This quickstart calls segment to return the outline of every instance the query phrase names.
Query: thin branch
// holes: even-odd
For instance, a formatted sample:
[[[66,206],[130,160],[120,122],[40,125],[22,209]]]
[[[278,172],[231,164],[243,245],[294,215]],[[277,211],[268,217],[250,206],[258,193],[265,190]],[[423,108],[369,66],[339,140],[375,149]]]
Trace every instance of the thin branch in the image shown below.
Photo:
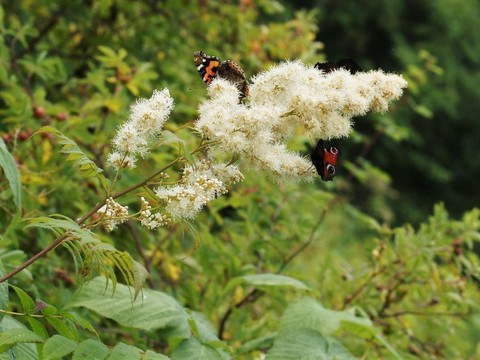
[[[234,309],[240,308],[248,304],[253,303],[257,300],[262,296],[263,296],[264,292],[256,288],[254,288],[249,291],[249,293],[241,299],[238,303],[229,306],[229,307],[221,319],[219,325],[218,335],[219,339],[223,339],[223,335],[226,327],[226,324]],[[301,245],[300,247],[287,257],[285,259],[276,272],[276,274],[280,274],[286,267],[290,263],[299,255],[306,249],[310,246],[314,239],[314,235],[320,226],[323,222],[327,213],[327,207],[322,212],[317,222],[312,229],[310,233],[309,237],[306,242]]]
[[[310,246],[314,239],[314,236],[316,232],[320,226],[323,222],[327,213],[327,208],[324,208],[317,222],[312,229],[310,233],[310,235],[307,241],[285,259],[279,268],[276,273],[279,274],[285,269],[285,267]]]
[[[361,285],[351,294],[346,297],[342,306],[341,309],[345,309],[352,301],[360,295],[363,291],[371,282],[374,278],[386,271],[386,267],[384,267],[379,270],[373,271],[369,276],[365,282]]]
[[[66,239],[69,233],[67,232],[56,239],[46,247],[43,249],[38,253],[19,266],[9,273],[0,278],[0,284],[17,274],[24,269],[39,259],[44,256],[49,252],[54,249],[59,245],[60,245],[62,241]]]

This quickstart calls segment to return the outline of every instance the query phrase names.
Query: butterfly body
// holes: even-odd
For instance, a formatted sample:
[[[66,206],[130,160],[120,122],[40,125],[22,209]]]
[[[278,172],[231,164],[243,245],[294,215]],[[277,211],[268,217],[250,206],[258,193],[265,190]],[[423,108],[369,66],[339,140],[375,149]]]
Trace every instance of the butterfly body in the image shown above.
[[[200,76],[205,84],[209,85],[217,76],[229,81],[237,86],[241,94],[240,99],[249,95],[249,89],[245,74],[242,68],[232,60],[226,60],[221,62],[219,58],[214,56],[208,55],[201,51],[194,52],[194,61]]]
[[[323,71],[325,73],[329,73],[335,70],[341,69],[345,69],[349,71],[353,74],[354,74],[358,71],[360,71],[360,67],[353,60],[349,58],[343,58],[345,59],[341,59],[336,62],[329,61],[323,63],[317,62],[314,67],[319,70]]]
[[[334,178],[336,171],[336,167],[338,160],[341,155],[341,150],[335,147],[324,148],[324,142],[321,138],[317,143],[316,147],[312,150],[311,155],[311,160],[317,171],[323,181],[330,181]]]

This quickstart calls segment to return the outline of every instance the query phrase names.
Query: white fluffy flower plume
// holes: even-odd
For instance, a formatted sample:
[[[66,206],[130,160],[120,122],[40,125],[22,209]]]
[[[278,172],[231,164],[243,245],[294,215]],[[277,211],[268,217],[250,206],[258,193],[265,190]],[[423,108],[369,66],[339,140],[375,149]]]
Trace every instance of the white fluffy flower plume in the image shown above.
[[[149,141],[161,132],[164,124],[173,108],[173,99],[166,88],[161,91],[155,90],[149,99],[141,99],[131,106],[129,120],[121,126],[113,140],[113,151],[108,157],[109,162],[115,169],[126,168],[134,169],[138,156],[143,157],[149,153]]]
[[[385,112],[390,102],[399,98],[407,84],[401,76],[378,71],[358,72],[352,75],[348,70],[342,69],[327,73],[306,65],[299,61],[282,63],[256,76],[250,88],[249,102],[243,103],[239,102],[239,94],[236,86],[221,78],[215,79],[209,87],[209,99],[200,106],[196,128],[211,140],[217,141],[221,149],[229,153],[239,154],[261,169],[273,174],[277,178],[310,179],[314,173],[310,162],[302,155],[289,150],[286,145],[289,138],[300,128],[312,138],[330,139],[348,136],[351,130],[353,117],[364,115],[369,111]]]
[[[180,183],[174,186],[160,186],[155,191],[156,198],[165,204],[165,210],[169,217],[176,221],[184,219],[187,220],[193,219],[197,214],[207,203],[224,194],[228,191],[227,186],[243,180],[243,176],[236,166],[222,163],[214,164],[207,160],[203,160],[194,165],[186,165],[183,171],[183,175]]]

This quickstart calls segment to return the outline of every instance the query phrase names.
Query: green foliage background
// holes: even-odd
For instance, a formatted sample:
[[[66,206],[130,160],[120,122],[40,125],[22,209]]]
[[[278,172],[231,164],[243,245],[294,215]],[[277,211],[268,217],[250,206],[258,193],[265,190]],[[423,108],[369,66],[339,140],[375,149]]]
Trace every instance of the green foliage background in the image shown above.
[[[0,284],[1,358],[81,358],[224,359],[266,359],[335,358],[474,359],[480,357],[478,304],[480,224],[476,183],[480,170],[477,154],[479,80],[480,6],[475,0],[379,1],[190,1],[42,1],[22,0],[3,2],[0,14],[0,130],[3,140],[0,145],[0,274],[7,273],[51,243],[55,235],[70,231],[76,236],[8,281]],[[351,57],[365,69],[379,68],[403,74],[409,83],[408,91],[389,113],[358,118],[352,137],[336,142],[344,154],[335,183],[278,184],[256,172],[245,172],[246,180],[209,205],[191,227],[179,226],[151,232],[132,222],[111,233],[92,234],[73,223],[104,199],[103,182],[90,176],[97,165],[108,179],[112,174],[105,162],[115,130],[127,117],[130,104],[138,97],[149,97],[153,90],[168,87],[177,105],[166,129],[174,131],[196,119],[196,108],[207,93],[191,59],[194,51],[198,50],[240,63],[249,76],[285,59],[300,59],[307,63]],[[177,146],[161,146],[142,162],[142,168],[156,170],[176,158]],[[314,140],[300,134],[290,146],[307,153]],[[135,171],[124,174],[119,184],[122,190],[146,175]],[[195,134],[183,129],[179,134],[192,149],[199,140]],[[121,284],[126,269],[135,269],[132,279],[133,290]],[[46,124],[62,132],[46,131],[30,136]],[[142,266],[150,273],[141,292]],[[95,276],[106,275],[112,280],[105,293],[105,282]],[[121,202],[138,208],[132,196]],[[47,218],[52,213],[67,217]]]

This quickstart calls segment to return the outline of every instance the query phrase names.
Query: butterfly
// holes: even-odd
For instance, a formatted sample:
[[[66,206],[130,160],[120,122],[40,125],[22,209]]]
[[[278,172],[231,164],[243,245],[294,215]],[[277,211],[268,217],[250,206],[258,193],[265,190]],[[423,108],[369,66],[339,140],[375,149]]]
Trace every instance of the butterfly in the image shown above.
[[[318,62],[314,65],[314,68],[321,70],[325,73],[329,73],[335,70],[342,68],[347,70],[354,74],[358,71],[360,71],[360,67],[353,60],[349,58],[339,59],[336,63],[330,61],[322,63]]]
[[[336,171],[336,167],[338,160],[341,155],[341,150],[335,147],[324,148],[324,142],[321,138],[317,143],[316,147],[312,150],[311,155],[311,160],[317,171],[323,181],[330,181],[334,178]]]
[[[235,84],[239,90],[241,94],[240,98],[242,99],[249,95],[249,89],[245,74],[242,68],[237,64],[231,60],[220,61],[218,57],[205,54],[203,51],[198,51],[194,53],[194,62],[197,68],[197,70],[204,83],[208,85],[212,82],[214,78],[218,76]]]

